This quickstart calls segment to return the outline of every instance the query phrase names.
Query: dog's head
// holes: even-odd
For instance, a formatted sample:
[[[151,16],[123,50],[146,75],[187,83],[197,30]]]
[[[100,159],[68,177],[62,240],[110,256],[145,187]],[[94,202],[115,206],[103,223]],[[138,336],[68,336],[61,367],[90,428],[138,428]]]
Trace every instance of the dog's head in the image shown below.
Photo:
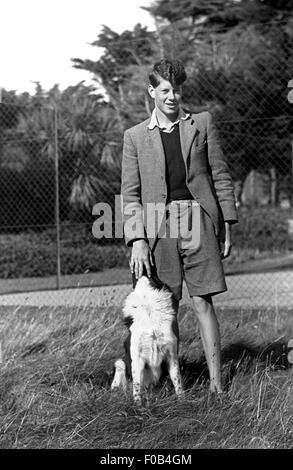
[[[138,282],[139,281],[143,278],[147,278],[148,279],[150,284],[149,285],[154,289],[158,289],[160,290],[164,288],[167,289],[169,288],[161,281],[157,275],[156,268],[153,266],[151,266],[151,277],[148,277],[148,275],[145,266],[143,268],[143,272],[141,278],[137,279],[134,272],[133,274],[132,272],[132,281],[133,289],[135,289]]]
[[[136,282],[134,290],[126,297],[123,309],[124,322],[128,328],[130,327],[135,319],[141,322],[144,316],[148,317],[151,315],[162,315],[164,311],[164,315],[177,315],[173,307],[173,295],[171,290],[157,278],[150,278],[144,275],[143,274]]]

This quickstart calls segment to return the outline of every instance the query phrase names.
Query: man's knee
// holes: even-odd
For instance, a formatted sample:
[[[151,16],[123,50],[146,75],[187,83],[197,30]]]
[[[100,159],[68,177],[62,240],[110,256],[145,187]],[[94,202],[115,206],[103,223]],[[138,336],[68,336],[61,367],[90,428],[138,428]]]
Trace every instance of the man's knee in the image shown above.
[[[194,308],[196,315],[202,315],[209,312],[213,309],[212,299],[210,295],[206,295],[208,296],[192,296],[192,300]]]

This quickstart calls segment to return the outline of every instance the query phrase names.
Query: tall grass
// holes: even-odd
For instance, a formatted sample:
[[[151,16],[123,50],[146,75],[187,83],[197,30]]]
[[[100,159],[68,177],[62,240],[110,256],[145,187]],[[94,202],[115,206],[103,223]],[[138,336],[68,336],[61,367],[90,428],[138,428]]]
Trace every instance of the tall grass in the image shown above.
[[[154,393],[148,406],[140,408],[133,404],[130,385],[128,393],[110,391],[113,363],[123,353],[123,342],[126,332],[121,324],[119,308],[109,307],[103,309],[83,308],[3,308],[0,318],[2,359],[0,366],[0,448],[119,448],[177,449],[200,448],[287,448],[293,446],[293,393],[292,372],[287,363],[286,342],[293,334],[292,312],[288,311],[217,310],[222,332],[223,377],[225,384],[225,393],[222,399],[216,399],[209,394],[207,372],[198,331],[193,314],[188,306],[182,305],[180,312],[180,360],[186,391],[183,400],[176,400],[170,381],[164,378]]]

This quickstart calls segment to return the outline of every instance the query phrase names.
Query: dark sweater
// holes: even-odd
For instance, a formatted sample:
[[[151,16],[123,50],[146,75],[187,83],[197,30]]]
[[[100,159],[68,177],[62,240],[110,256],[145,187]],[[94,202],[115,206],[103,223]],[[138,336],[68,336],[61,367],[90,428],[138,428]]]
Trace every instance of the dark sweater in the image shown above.
[[[167,202],[178,199],[193,199],[193,198],[186,184],[186,173],[185,164],[182,153],[180,140],[179,127],[177,123],[171,133],[167,133],[160,130],[161,137],[165,153],[166,167],[166,181],[168,194],[168,198]]]

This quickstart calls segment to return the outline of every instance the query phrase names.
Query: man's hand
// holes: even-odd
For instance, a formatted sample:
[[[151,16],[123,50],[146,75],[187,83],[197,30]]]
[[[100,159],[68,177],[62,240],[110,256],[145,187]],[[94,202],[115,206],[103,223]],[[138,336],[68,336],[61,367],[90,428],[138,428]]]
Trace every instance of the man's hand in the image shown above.
[[[229,222],[225,222],[225,237],[224,250],[221,254],[221,258],[224,259],[228,257],[230,255],[232,247],[231,236],[231,225]]]
[[[150,249],[148,243],[144,239],[140,239],[133,242],[130,264],[131,273],[135,273],[136,279],[138,279],[142,276],[143,268],[145,265],[148,276],[151,277],[151,264],[153,267],[153,263],[151,254]]]

